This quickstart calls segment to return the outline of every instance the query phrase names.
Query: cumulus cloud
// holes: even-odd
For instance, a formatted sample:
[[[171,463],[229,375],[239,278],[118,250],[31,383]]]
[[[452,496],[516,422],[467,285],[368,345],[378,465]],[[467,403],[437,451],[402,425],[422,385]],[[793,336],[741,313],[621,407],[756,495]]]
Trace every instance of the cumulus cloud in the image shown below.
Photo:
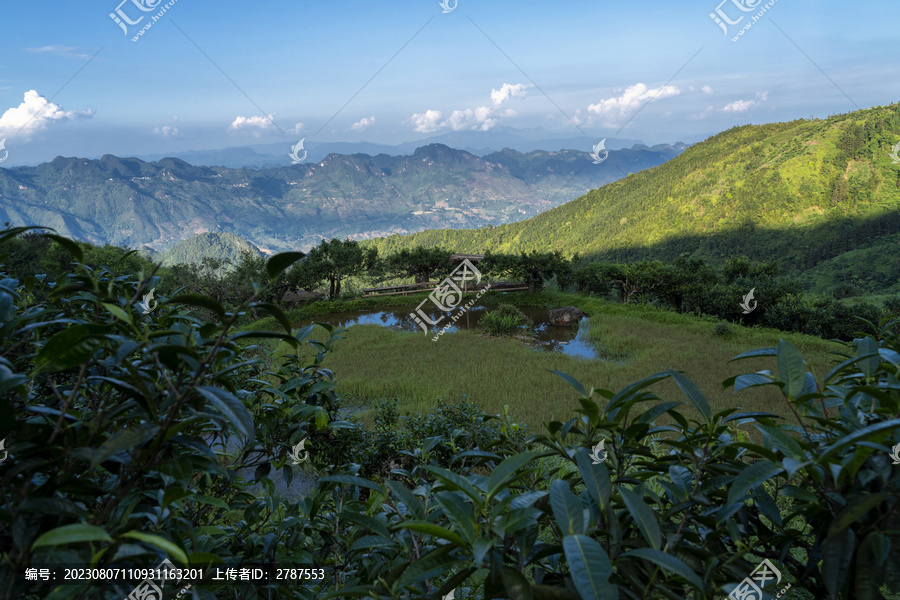
[[[512,84],[504,83],[499,90],[491,89],[491,105],[472,108],[454,110],[447,119],[443,119],[443,113],[439,110],[428,110],[423,113],[415,113],[405,122],[413,126],[414,132],[427,133],[449,128],[454,131],[467,130],[487,131],[495,126],[500,118],[514,117],[517,113],[511,109],[501,110],[501,106],[511,98],[524,98],[532,84]]]
[[[597,103],[588,106],[588,112],[598,117],[607,126],[612,127],[616,126],[628,116],[638,109],[646,101],[671,97],[680,95],[681,91],[678,87],[668,85],[652,89],[641,82],[629,87],[619,96],[601,100]]]
[[[713,89],[708,85],[704,85],[701,89],[703,93],[708,95],[713,93]]]
[[[723,107],[723,112],[731,112],[738,113],[745,112],[757,104],[757,102],[752,100],[739,100],[732,102]]]
[[[371,116],[367,118],[363,118],[359,121],[355,123],[351,126],[351,130],[356,131],[363,131],[373,125],[375,121],[375,116]]]
[[[30,48],[26,48],[26,51],[33,53],[48,53],[57,54],[63,56],[85,59],[90,58],[90,55],[79,51],[77,47],[64,46],[60,45],[51,45],[47,46]]]
[[[723,107],[723,112],[741,113],[746,111],[767,101],[768,97],[768,91],[757,91],[755,94],[758,100],[738,100],[730,103]]]
[[[81,111],[65,111],[58,105],[48,101],[35,90],[25,92],[23,102],[18,106],[6,110],[0,118],[0,138],[15,136],[28,141],[37,133],[46,129],[49,125],[77,118],[89,118],[93,116],[93,110]]]
[[[533,85],[529,84],[512,84],[504,83],[499,90],[492,89],[491,96],[492,105],[498,107],[512,97],[515,98],[525,98],[527,91]]]
[[[268,133],[277,130],[272,114],[265,117],[259,116],[253,116],[249,117],[237,116],[229,127],[229,130],[238,132],[242,131],[246,131],[250,133],[255,137],[261,137],[264,133]]]

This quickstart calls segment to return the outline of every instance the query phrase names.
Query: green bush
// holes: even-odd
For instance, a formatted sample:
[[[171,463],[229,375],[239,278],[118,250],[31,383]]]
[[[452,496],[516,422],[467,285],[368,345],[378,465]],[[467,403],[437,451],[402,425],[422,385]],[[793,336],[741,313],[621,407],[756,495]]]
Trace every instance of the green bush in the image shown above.
[[[510,335],[524,331],[532,328],[533,324],[530,319],[515,306],[510,304],[500,304],[496,309],[486,312],[478,322],[490,335]]]

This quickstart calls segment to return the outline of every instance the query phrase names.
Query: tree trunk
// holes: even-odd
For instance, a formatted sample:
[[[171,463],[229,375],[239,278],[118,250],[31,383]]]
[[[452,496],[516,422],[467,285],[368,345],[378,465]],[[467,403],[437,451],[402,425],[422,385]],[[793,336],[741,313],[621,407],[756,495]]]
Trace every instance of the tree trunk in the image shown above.
[[[336,287],[335,298],[339,298],[340,297],[341,289],[341,279],[339,276],[336,281]]]

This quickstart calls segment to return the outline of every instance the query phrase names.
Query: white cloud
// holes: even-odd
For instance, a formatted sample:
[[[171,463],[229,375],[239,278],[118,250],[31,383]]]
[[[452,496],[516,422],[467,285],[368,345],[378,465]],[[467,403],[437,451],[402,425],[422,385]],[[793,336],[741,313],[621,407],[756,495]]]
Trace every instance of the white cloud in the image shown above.
[[[0,118],[0,137],[16,136],[28,141],[36,133],[44,130],[51,124],[55,122],[61,122],[77,118],[89,118],[93,116],[93,110],[81,111],[64,111],[59,105],[49,102],[35,90],[25,92],[23,101],[19,106],[6,110]]]
[[[351,126],[351,130],[356,131],[363,131],[373,125],[375,121],[375,116],[371,116],[367,118],[363,118],[359,121],[355,123]]]
[[[516,112],[512,109],[500,110],[501,105],[511,98],[524,98],[532,84],[512,84],[504,83],[499,90],[491,89],[491,105],[472,108],[454,110],[448,118],[442,121],[443,113],[438,110],[428,110],[424,113],[415,113],[405,122],[413,126],[414,132],[427,133],[449,128],[454,131],[467,130],[475,130],[486,131],[494,127],[500,119],[516,116]]]
[[[85,59],[90,58],[90,55],[78,51],[78,47],[73,47],[58,45],[52,45],[48,46],[31,48],[26,48],[26,51],[33,53],[51,53],[63,56],[79,58]]]
[[[765,102],[767,101],[768,95],[768,91],[757,91],[756,93],[756,97],[760,99],[760,101]]]
[[[237,116],[228,129],[234,131],[247,130],[255,137],[260,137],[265,133],[278,130],[274,123],[273,114],[265,117],[257,116],[246,117]]]
[[[619,96],[601,100],[597,103],[588,106],[588,112],[598,116],[606,126],[613,127],[618,125],[627,116],[635,111],[646,101],[666,98],[680,95],[681,90],[674,86],[662,86],[658,88],[651,89],[641,82],[629,87]]]
[[[414,113],[407,122],[412,123],[414,131],[422,133],[427,133],[437,131],[441,126],[440,121],[442,117],[442,112],[438,110],[428,110],[424,113]]]
[[[160,136],[165,138],[172,137],[178,137],[179,131],[177,127],[173,126],[164,126],[162,127],[157,127],[153,129],[153,133]]]
[[[713,93],[713,89],[708,85],[704,85],[701,89],[703,93],[708,95]]]
[[[738,100],[724,106],[722,110],[725,112],[733,112],[738,113],[745,112],[754,106],[758,104],[756,101],[748,100]]]
[[[286,133],[294,134],[298,134],[303,130],[305,126],[303,122],[299,122],[294,125],[294,127],[290,128]]]
[[[505,83],[501,86],[500,90],[492,89],[491,96],[492,105],[498,107],[510,98],[523,98],[527,95],[527,90],[534,85],[528,84],[511,84]]]

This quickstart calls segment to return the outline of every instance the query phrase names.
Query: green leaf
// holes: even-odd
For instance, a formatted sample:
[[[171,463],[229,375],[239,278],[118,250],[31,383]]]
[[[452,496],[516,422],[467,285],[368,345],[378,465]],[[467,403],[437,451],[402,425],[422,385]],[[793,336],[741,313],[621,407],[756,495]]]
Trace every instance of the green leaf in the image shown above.
[[[44,370],[57,371],[73,368],[89,360],[102,345],[102,334],[109,330],[105,327],[99,327],[95,325],[80,324],[69,327],[53,335],[45,344],[38,354],[35,360],[35,374]]]
[[[603,512],[609,505],[609,501],[611,488],[609,472],[606,466],[602,463],[598,464],[594,464],[587,450],[582,448],[577,451],[576,456],[576,463],[588,492]]]
[[[266,268],[268,276],[271,281],[275,281],[279,275],[295,263],[305,257],[304,252],[284,252],[272,256],[266,263]]]
[[[70,239],[55,234],[45,233],[42,236],[50,239],[58,244],[78,262],[83,262],[83,251],[78,243]]]
[[[853,530],[848,528],[837,535],[827,537],[822,544],[822,559],[823,563],[821,571],[826,589],[832,598],[839,598],[845,581],[854,552],[855,536]]]
[[[162,550],[182,564],[188,564],[188,558],[184,551],[177,545],[171,541],[154,534],[150,534],[138,531],[130,531],[123,534],[122,537],[133,539],[152,545]]]
[[[446,516],[458,531],[465,537],[469,544],[473,544],[477,536],[475,521],[474,511],[471,505],[462,500],[462,496],[455,492],[440,492],[435,495],[435,500],[443,509]]]
[[[283,327],[288,334],[290,334],[292,330],[291,324],[282,310],[277,305],[270,303],[262,303],[258,305],[274,317],[279,324]]]
[[[582,384],[575,379],[571,376],[565,373],[555,370],[551,370],[551,372],[563,379],[579,393],[582,398],[589,398],[589,394]]]
[[[237,398],[228,391],[210,386],[197,386],[195,389],[214,406],[245,436],[251,441],[255,439],[255,430],[252,415],[244,404]]]
[[[181,293],[170,298],[169,303],[174,304],[185,304],[189,306],[193,306],[206,309],[215,313],[220,319],[224,319],[225,314],[225,310],[221,303],[210,297],[201,294]]]
[[[123,309],[117,305],[110,303],[102,303],[103,306],[114,316],[118,319],[128,324],[132,324],[132,316],[126,313]]]
[[[504,566],[500,568],[500,573],[504,588],[507,593],[508,600],[533,600],[533,596],[530,584],[523,574],[518,571],[509,567]]]
[[[828,531],[828,536],[834,536],[856,522],[861,518],[869,514],[872,510],[891,495],[881,493],[877,494],[866,495],[862,499],[856,500],[849,506],[839,514],[837,518],[833,521]]]
[[[729,362],[744,359],[762,357],[770,357],[777,356],[777,349],[773,347],[763,348],[757,349],[743,353],[732,358]]]
[[[487,492],[488,498],[495,496],[507,482],[515,478],[518,470],[529,462],[538,454],[534,452],[525,452],[511,456],[505,459],[492,471],[487,484]]]
[[[789,399],[794,399],[802,395],[805,386],[806,372],[806,368],[804,360],[799,351],[788,341],[780,339],[777,349],[778,380],[785,384],[784,392]]]
[[[880,362],[880,356],[878,342],[870,337],[865,337],[857,341],[857,357],[859,359],[859,366],[863,373],[867,378],[871,378],[877,370]],[[875,355],[864,359],[860,358],[866,355]]]
[[[697,589],[701,590],[705,589],[704,583],[689,566],[679,559],[671,555],[658,550],[647,548],[639,548],[620,555],[622,558],[633,556],[647,560],[654,563],[665,570],[680,576]]]
[[[563,547],[566,559],[569,565],[574,585],[583,600],[619,600],[618,589],[609,580],[613,570],[608,556],[598,542],[584,535],[568,535],[563,538]]]
[[[415,520],[401,523],[398,527],[401,529],[407,529],[430,535],[442,539],[449,541],[460,546],[465,547],[467,542],[460,536],[443,527],[427,521]]]
[[[363,487],[384,493],[384,489],[377,484],[364,478],[347,475],[334,475],[331,476],[320,478],[316,481],[326,483],[330,482]]]
[[[554,480],[550,487],[550,503],[557,522],[563,535],[574,535],[584,533],[584,515],[581,501],[571,491],[567,482],[562,480]]]
[[[733,482],[730,488],[727,503],[729,505],[744,501],[745,497],[750,490],[760,485],[767,480],[781,473],[784,469],[780,466],[768,460],[760,460],[743,469]]]
[[[440,467],[428,466],[424,466],[423,469],[433,474],[441,481],[442,485],[450,490],[463,492],[473,500],[478,508],[483,506],[484,502],[478,490],[467,480],[456,473]]]
[[[644,501],[638,494],[622,486],[618,486],[621,495],[626,507],[633,518],[644,539],[655,549],[660,549],[661,545],[661,534],[659,525],[655,513]]]
[[[82,542],[91,542],[95,541],[112,543],[114,541],[105,530],[99,527],[87,524],[80,523],[58,527],[43,534],[33,543],[32,548],[47,546],[77,543]]]
[[[601,416],[601,412],[600,408],[596,402],[589,398],[580,398],[579,402],[585,415],[587,415],[591,427],[596,427],[598,424]]]
[[[779,449],[787,456],[796,459],[800,459],[804,458],[804,452],[798,441],[778,428],[761,424],[755,425],[763,434],[766,439],[775,449]]]
[[[712,417],[712,412],[708,401],[696,385],[681,373],[670,370],[666,370],[667,374],[672,377],[691,402],[698,410],[708,424]]]
[[[122,452],[141,446],[146,442],[159,433],[159,426],[152,423],[141,423],[134,426],[123,429],[117,432],[98,448],[94,452],[91,461],[92,468],[107,460],[110,457]]]
[[[900,419],[893,419],[893,420],[873,424],[841,438],[821,454],[819,456],[817,462],[822,463],[833,454],[858,441],[886,430],[891,430],[900,427]]]

